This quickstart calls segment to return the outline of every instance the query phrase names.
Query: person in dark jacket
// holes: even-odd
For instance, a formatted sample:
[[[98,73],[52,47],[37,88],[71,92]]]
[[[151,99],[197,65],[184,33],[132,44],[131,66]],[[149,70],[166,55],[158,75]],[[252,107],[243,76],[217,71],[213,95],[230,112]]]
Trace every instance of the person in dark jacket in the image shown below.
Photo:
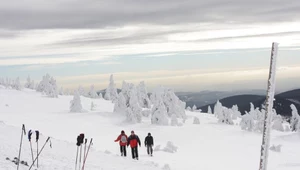
[[[137,159],[138,161],[138,144],[141,148],[141,143],[139,137],[133,132],[135,131],[131,131],[131,135],[128,137],[127,146],[128,147],[130,145],[132,153],[132,157],[133,159]]]
[[[115,141],[116,142],[118,142],[119,141],[121,156],[125,156],[126,158],[126,150],[127,138],[128,140],[127,136],[123,130],[122,129],[121,133]]]
[[[148,133],[148,135],[145,139],[144,144],[145,142],[145,147],[147,147],[147,151],[148,155],[154,156],[153,155],[153,149],[154,141],[152,135],[151,137],[151,133]]]

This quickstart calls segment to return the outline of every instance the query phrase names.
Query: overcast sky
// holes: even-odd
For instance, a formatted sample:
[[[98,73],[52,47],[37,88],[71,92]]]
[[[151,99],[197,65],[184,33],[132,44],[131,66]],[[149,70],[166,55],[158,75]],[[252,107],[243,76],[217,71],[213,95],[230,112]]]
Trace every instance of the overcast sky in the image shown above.
[[[273,41],[279,42],[277,90],[285,90],[300,87],[300,1],[262,0],[212,0],[208,1],[200,0],[112,0],[29,0],[25,1],[13,0],[8,1],[0,0],[0,77],[21,78],[24,82],[28,74],[38,82],[44,74],[48,73],[56,78],[59,85],[68,88],[76,88],[80,85],[87,87],[94,84],[98,90],[107,87],[110,74],[114,74],[118,88],[124,80],[135,83],[144,80],[150,89],[161,84],[179,91],[258,89],[266,88],[271,45]]]

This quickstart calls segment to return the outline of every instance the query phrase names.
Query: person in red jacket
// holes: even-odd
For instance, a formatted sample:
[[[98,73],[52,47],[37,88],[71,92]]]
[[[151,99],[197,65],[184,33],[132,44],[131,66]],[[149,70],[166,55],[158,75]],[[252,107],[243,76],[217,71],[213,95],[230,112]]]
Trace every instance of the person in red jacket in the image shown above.
[[[121,156],[125,156],[126,158],[126,150],[127,138],[128,140],[127,136],[123,130],[122,129],[121,133],[115,141],[116,142],[118,142],[119,141]]]
[[[127,148],[130,145],[132,153],[132,157],[133,159],[137,159],[138,161],[138,144],[141,148],[141,143],[139,137],[136,135],[135,135],[134,131],[131,131],[131,135],[128,137]]]

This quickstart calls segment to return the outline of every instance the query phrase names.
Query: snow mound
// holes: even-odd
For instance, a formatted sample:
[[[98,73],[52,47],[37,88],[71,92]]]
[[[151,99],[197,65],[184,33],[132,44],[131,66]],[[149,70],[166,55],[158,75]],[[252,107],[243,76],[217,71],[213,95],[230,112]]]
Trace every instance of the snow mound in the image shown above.
[[[272,145],[270,148],[270,150],[277,152],[281,152],[281,149],[282,145]]]
[[[194,117],[193,124],[200,124],[200,121],[198,117]]]
[[[157,145],[154,149],[154,151],[162,151],[170,153],[174,153],[177,152],[178,147],[174,145],[171,141],[168,141],[165,147],[161,149],[161,145]]]
[[[167,164],[165,164],[162,169],[163,170],[171,170],[170,166]]]

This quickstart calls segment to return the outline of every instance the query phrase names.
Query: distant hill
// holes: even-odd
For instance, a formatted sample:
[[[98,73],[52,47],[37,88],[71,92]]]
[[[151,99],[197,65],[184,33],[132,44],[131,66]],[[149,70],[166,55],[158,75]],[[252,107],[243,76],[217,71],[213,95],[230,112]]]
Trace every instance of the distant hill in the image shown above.
[[[295,90],[289,91],[275,95],[274,107],[277,113],[281,115],[286,117],[290,117],[291,115],[291,110],[290,105],[293,103],[300,112],[300,104],[299,100],[300,94],[300,89],[297,90]],[[229,107],[229,108],[236,104],[243,115],[245,112],[250,110],[250,101],[256,107],[262,108],[261,107],[264,103],[266,98],[265,96],[255,95],[236,95],[238,96],[233,96],[224,98],[220,100],[223,106]],[[212,110],[216,102],[200,107],[197,108],[200,109],[204,112],[207,112],[208,106],[211,106]]]
[[[266,94],[266,90],[248,90],[246,91],[211,91],[191,92],[176,92],[176,94],[179,98],[181,100],[187,103],[186,104],[186,105],[191,107],[194,105],[196,105],[198,107],[205,106],[209,104],[214,103],[218,100],[224,98],[237,95],[249,94],[254,95],[264,95]]]

